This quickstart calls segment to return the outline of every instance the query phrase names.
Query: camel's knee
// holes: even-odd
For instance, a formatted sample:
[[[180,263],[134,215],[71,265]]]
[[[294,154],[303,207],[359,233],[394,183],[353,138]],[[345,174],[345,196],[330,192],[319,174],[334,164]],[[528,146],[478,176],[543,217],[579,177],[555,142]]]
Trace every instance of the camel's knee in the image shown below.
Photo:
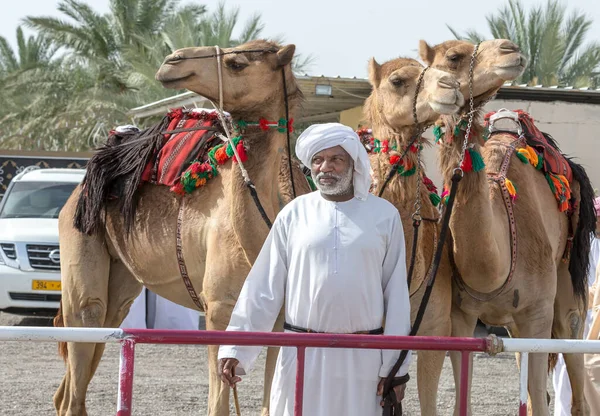
[[[233,309],[235,305],[233,303],[223,302],[209,302],[207,305],[206,316],[205,314],[206,320],[207,329],[218,330],[224,330],[228,326],[229,322]]]
[[[568,323],[569,321],[570,339],[578,339],[582,337],[583,325],[583,320],[581,315],[579,311],[570,311],[569,316]]]
[[[68,326],[99,327],[103,326],[107,311],[106,304],[99,299],[95,298],[89,298],[91,299],[84,300],[77,309],[69,307],[70,311],[64,314],[64,319]]]
[[[553,323],[553,332],[555,338],[562,339],[580,339],[583,334],[583,318],[578,310],[570,310],[564,317],[556,319]]]

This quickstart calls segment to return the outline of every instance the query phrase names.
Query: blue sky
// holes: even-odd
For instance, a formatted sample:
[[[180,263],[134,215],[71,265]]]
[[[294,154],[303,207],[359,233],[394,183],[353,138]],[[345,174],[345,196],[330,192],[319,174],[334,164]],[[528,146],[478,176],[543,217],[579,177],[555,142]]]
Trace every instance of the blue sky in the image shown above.
[[[333,1],[319,0],[240,0],[226,2],[227,7],[240,6],[241,22],[258,11],[262,16],[266,27],[264,36],[282,36],[286,42],[296,44],[298,53],[314,55],[314,63],[308,72],[312,75],[366,77],[368,59],[374,56],[379,62],[399,56],[417,57],[417,47],[419,39],[424,39],[431,43],[437,43],[453,38],[445,24],[449,24],[460,31],[471,28],[491,37],[487,30],[486,15],[505,2],[484,2],[480,0],[424,0],[420,1],[392,0],[337,0]],[[0,15],[0,34],[14,45],[16,28],[24,16],[60,15],[56,10],[59,0],[34,0],[18,1],[0,0],[5,4]],[[600,41],[600,0],[568,0],[568,10],[578,9],[584,11],[594,22],[588,39]],[[109,0],[87,0],[99,13],[108,11]],[[211,11],[218,5],[218,1],[185,1],[181,2],[206,4]],[[526,7],[543,3],[539,1],[524,0]]]

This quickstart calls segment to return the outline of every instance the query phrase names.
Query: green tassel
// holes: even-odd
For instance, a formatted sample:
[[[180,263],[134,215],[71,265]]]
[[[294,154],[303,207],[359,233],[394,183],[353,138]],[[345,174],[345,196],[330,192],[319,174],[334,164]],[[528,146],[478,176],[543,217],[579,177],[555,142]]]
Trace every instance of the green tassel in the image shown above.
[[[226,149],[226,153],[228,157],[232,157],[234,154],[233,148],[232,148],[231,144],[228,144]],[[232,139],[233,145],[233,146],[237,146],[237,145],[241,139],[241,136],[238,136]]]
[[[518,152],[516,152],[516,156],[524,163],[528,163],[529,161],[527,157],[523,154]]]
[[[286,132],[287,130],[287,122],[285,118],[280,118],[278,121],[278,131],[282,133]]]
[[[402,165],[399,169],[399,174],[402,176],[406,177],[414,175],[416,171],[416,166],[413,166],[410,170],[406,171],[405,171],[403,166]]]
[[[442,131],[441,126],[437,125],[433,128],[433,134],[435,138],[435,142],[438,143],[441,139],[443,135]]]
[[[379,139],[374,139],[374,147],[373,152],[378,153],[380,152],[381,147],[381,143]]]
[[[460,124],[459,124],[455,126],[453,132],[453,136],[455,137],[459,137],[461,129],[460,128]]]
[[[544,164],[544,160],[542,154],[540,153],[538,153],[538,163],[536,167],[537,170],[541,170],[542,169]]]
[[[316,191],[317,189],[311,176],[309,175],[310,176],[306,176],[306,178],[312,191]]]
[[[431,201],[434,206],[438,206],[441,201],[441,197],[436,193],[430,193],[429,196],[430,201]]]
[[[489,127],[487,126],[485,126],[482,135],[483,136],[483,140],[486,141],[489,139]]]
[[[554,196],[557,193],[556,188],[553,182],[548,173],[546,173],[545,176],[553,194]]]
[[[485,168],[485,164],[479,152],[472,148],[469,148],[468,150],[470,154],[472,162],[473,170],[474,172],[478,172],[484,169]]]
[[[240,129],[243,129],[247,128],[248,124],[247,122],[243,120],[239,120],[237,123],[237,124]]]
[[[213,166],[217,165],[217,162],[215,156],[216,151],[223,146],[223,144],[219,144],[211,149],[208,154],[208,157],[210,162]]]

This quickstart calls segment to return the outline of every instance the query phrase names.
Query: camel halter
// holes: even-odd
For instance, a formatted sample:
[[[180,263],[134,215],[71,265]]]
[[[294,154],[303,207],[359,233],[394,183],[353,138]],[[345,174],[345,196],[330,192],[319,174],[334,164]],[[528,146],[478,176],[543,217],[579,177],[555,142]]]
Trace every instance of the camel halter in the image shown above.
[[[272,226],[272,223],[265,211],[258,197],[255,185],[251,180],[239,156],[237,149],[233,144],[230,132],[228,128],[223,108],[223,87],[222,64],[221,57],[225,55],[248,53],[276,53],[277,51],[273,49],[258,49],[236,50],[225,52],[222,51],[219,46],[215,46],[215,54],[193,57],[178,57],[178,60],[186,60],[216,58],[217,66],[219,97],[219,105],[215,104],[212,100],[209,100],[214,107],[221,122],[225,135],[217,134],[223,141],[229,144],[238,162],[245,186],[247,186],[263,220],[270,230]],[[295,187],[293,170],[292,165],[290,125],[289,116],[289,104],[285,71],[285,67],[281,67],[285,110],[288,160],[288,166],[293,198],[297,196]],[[200,129],[198,128],[184,129],[188,131]]]

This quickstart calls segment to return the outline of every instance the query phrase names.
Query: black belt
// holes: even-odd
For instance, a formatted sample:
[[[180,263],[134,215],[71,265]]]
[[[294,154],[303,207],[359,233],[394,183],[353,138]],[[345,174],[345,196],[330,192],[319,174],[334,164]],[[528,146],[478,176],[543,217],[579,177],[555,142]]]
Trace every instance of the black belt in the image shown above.
[[[300,327],[284,322],[284,329],[300,333],[326,333],[321,331],[315,331],[311,329]],[[379,328],[373,330],[363,331],[359,331],[352,333],[355,334],[381,335],[385,332],[384,331],[383,326]]]

